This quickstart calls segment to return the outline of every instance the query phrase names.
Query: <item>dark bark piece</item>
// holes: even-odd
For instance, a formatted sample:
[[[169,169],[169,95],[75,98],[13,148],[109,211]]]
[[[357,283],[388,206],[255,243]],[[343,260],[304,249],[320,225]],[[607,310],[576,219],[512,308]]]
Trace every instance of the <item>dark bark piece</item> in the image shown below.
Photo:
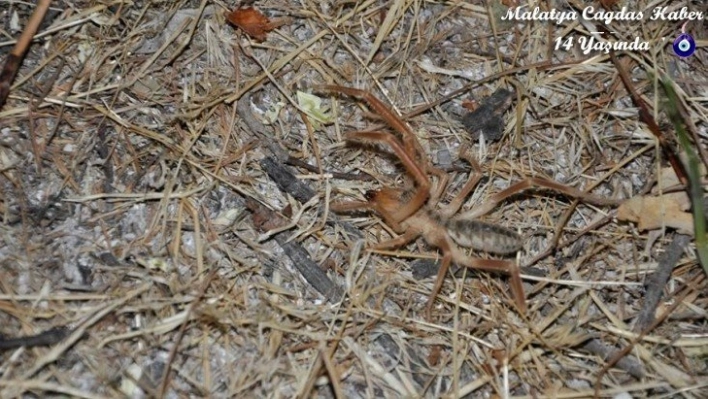
[[[646,280],[646,292],[643,305],[638,315],[634,329],[635,332],[641,332],[645,330],[654,323],[656,309],[663,295],[663,291],[671,275],[673,269],[679,260],[691,238],[686,235],[677,234],[662,256],[659,258],[657,270]]]
[[[291,235],[286,231],[275,234],[273,237],[286,254],[291,260],[296,268],[309,284],[325,297],[329,302],[335,303],[343,299],[344,291],[333,282],[329,278],[324,270],[311,259],[308,252],[298,242],[292,241],[288,241]],[[264,232],[278,227],[288,223],[284,219],[271,210],[253,200],[248,199],[246,205],[253,213],[253,221],[254,225],[259,231]]]
[[[23,347],[49,346],[59,342],[69,335],[72,331],[69,327],[56,327],[38,334],[36,335],[14,338],[5,339],[0,335],[0,350],[8,350]]]
[[[461,120],[464,126],[470,134],[473,140],[477,140],[481,134],[484,134],[486,140],[493,142],[499,140],[503,134],[504,126],[503,115],[510,106],[513,99],[514,92],[502,88],[498,88],[492,95],[485,99],[482,103],[476,110],[465,115]]]
[[[293,241],[288,242],[289,236],[286,232],[282,232],[275,235],[274,237],[285,253],[291,260],[296,268],[309,283],[331,303],[336,303],[342,300],[345,292],[339,287],[327,276],[326,272],[309,257],[309,253],[298,243]]]
[[[315,191],[299,180],[285,167],[280,164],[272,157],[266,157],[260,162],[261,166],[272,180],[276,183],[281,190],[286,192],[293,196],[298,202],[305,203],[316,195]]]
[[[260,163],[261,166],[271,179],[277,184],[281,191],[288,193],[299,202],[304,204],[317,194],[311,189],[308,185],[297,179],[287,166],[281,164],[274,157],[266,157]],[[362,234],[357,228],[349,223],[339,221],[338,215],[330,214],[328,219],[327,224],[331,225],[338,224],[350,235],[357,238],[361,238]]]

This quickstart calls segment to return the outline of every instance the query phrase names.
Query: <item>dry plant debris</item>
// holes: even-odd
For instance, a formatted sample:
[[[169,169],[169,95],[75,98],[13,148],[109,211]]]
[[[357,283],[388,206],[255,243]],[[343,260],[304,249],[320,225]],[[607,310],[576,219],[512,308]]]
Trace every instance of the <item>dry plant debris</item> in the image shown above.
[[[695,241],[676,220],[691,215],[676,199],[683,190],[680,156],[668,159],[676,139],[664,111],[657,77],[671,78],[682,103],[684,121],[703,164],[708,163],[708,57],[705,25],[695,21],[685,26],[700,46],[692,57],[677,58],[670,48],[684,21],[611,22],[612,40],[648,39],[652,51],[607,53],[554,47],[558,38],[593,36],[586,22],[501,21],[507,5],[577,9],[600,1],[299,2],[267,1],[246,4],[187,0],[176,2],[53,2],[28,47],[0,117],[0,397],[461,397],[557,398],[586,397],[708,397],[708,282],[696,259]],[[530,191],[500,203],[482,219],[522,235],[523,247],[516,258],[476,252],[469,256],[518,262],[529,308],[523,316],[513,310],[506,279],[462,269],[447,275],[428,322],[422,317],[434,280],[415,278],[412,264],[439,261],[440,253],[420,239],[398,249],[373,249],[375,244],[397,236],[382,220],[370,213],[334,214],[330,205],[337,198],[363,199],[367,191],[383,186],[404,187],[412,182],[386,148],[347,145],[342,138],[351,131],[388,129],[377,114],[364,104],[312,91],[322,84],[370,90],[411,126],[424,153],[450,180],[440,202],[446,205],[463,187],[471,170],[457,158],[461,145],[471,149],[485,176],[461,207],[468,213],[526,176],[553,180],[623,204],[593,204],[545,191]],[[468,98],[485,99],[500,89],[516,93],[502,113],[499,141],[471,137],[456,111]],[[36,8],[33,2],[0,1],[0,60],[6,60]],[[703,1],[642,0],[633,2],[603,1],[608,7],[689,9],[708,12]],[[675,213],[656,212],[656,202]]]
[[[246,7],[244,8],[240,8],[226,14],[226,18],[230,23],[244,31],[248,35],[257,40],[262,41],[266,40],[267,33],[284,24],[284,21],[278,21],[272,22],[258,10],[252,7]]]

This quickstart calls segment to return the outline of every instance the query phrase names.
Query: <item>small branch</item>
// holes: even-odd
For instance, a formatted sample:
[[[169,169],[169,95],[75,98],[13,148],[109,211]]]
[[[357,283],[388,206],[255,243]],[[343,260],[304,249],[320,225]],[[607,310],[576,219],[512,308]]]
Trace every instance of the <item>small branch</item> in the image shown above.
[[[664,288],[676,264],[679,260],[684,251],[685,246],[690,242],[691,236],[677,234],[665,252],[659,259],[657,270],[649,277],[646,283],[646,292],[643,305],[637,317],[636,323],[634,327],[634,332],[640,332],[645,330],[654,322],[656,309],[663,295]]]
[[[588,352],[601,357],[605,361],[609,360],[618,355],[620,351],[613,348],[596,339],[592,339],[582,346],[581,348]],[[638,359],[630,355],[624,355],[616,362],[616,366],[620,369],[624,370],[635,378],[640,379],[644,377],[645,373],[644,368]]]
[[[610,51],[610,59],[615,66],[624,85],[631,98],[639,110],[639,120],[646,124],[649,129],[657,139],[663,152],[674,170],[680,182],[688,187],[688,176],[684,165],[680,160],[673,147],[671,147],[662,131],[650,112],[646,103],[636,91],[629,75],[626,69],[619,61],[614,51]],[[603,26],[605,32],[611,31]]]
[[[0,74],[0,109],[2,108],[9,94],[10,88],[18,72],[28,48],[32,40],[48,9],[51,2],[50,0],[40,0],[28,22],[26,27],[7,58]]]
[[[36,335],[14,338],[4,339],[0,336],[0,350],[7,350],[22,347],[51,346],[63,340],[71,332],[70,328],[61,326],[63,327],[56,327],[38,334]]]

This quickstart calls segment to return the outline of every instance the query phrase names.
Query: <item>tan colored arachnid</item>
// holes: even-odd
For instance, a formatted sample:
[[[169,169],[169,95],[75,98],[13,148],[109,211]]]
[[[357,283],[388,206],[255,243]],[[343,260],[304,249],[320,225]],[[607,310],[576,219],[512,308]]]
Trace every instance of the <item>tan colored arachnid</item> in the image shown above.
[[[508,260],[484,259],[469,256],[463,247],[499,254],[513,254],[522,247],[520,237],[514,232],[505,228],[474,220],[478,217],[490,212],[500,201],[530,188],[541,188],[553,190],[598,205],[612,205],[617,201],[597,197],[554,181],[538,178],[527,178],[492,196],[481,205],[461,215],[455,216],[482,176],[478,173],[473,173],[456,197],[442,210],[437,209],[438,203],[446,188],[448,178],[446,173],[431,164],[411,128],[371,93],[357,89],[331,85],[316,87],[318,91],[345,94],[365,102],[397,132],[399,137],[389,132],[375,131],[348,132],[345,136],[346,141],[387,144],[414,180],[416,188],[409,190],[385,187],[366,193],[367,202],[355,201],[334,203],[331,208],[336,212],[345,212],[364,209],[374,210],[399,236],[388,241],[375,244],[374,249],[383,249],[400,247],[421,236],[431,245],[442,251],[442,262],[426,308],[426,314],[428,318],[433,305],[451,263],[470,268],[492,272],[501,272],[509,275],[512,293],[519,311],[523,313],[527,308],[519,269],[516,263]],[[435,176],[434,185],[428,175]],[[476,161],[467,159],[475,167]]]

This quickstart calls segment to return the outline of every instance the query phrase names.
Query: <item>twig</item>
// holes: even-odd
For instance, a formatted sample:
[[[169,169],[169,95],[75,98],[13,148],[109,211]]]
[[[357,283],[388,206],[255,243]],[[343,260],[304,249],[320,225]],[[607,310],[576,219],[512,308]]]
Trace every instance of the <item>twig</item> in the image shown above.
[[[5,350],[23,347],[48,346],[56,344],[69,335],[71,329],[63,326],[61,327],[56,327],[38,334],[36,335],[14,338],[4,339],[0,336],[0,350]]]
[[[51,2],[50,0],[40,0],[28,22],[23,32],[7,58],[0,74],[0,109],[2,108],[9,94],[10,88],[18,72],[25,54],[47,11]]]
[[[643,305],[638,315],[634,330],[636,332],[640,332],[646,330],[654,321],[656,309],[663,293],[664,288],[674,268],[684,251],[685,246],[690,242],[691,237],[687,235],[676,234],[676,235],[664,254],[659,258],[657,270],[649,277],[646,283],[646,292]]]

